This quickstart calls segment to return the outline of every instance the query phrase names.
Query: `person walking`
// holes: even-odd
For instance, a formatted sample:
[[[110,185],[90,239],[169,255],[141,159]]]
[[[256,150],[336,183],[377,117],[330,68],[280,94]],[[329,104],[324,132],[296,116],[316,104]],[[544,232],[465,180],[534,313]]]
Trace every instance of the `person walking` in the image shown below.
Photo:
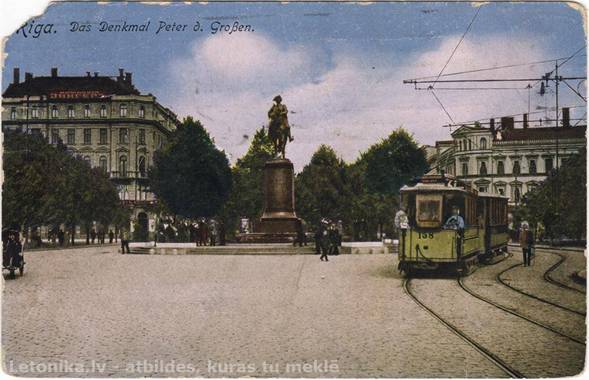
[[[65,241],[65,234],[63,230],[61,229],[59,229],[57,233],[58,242],[60,246],[63,246]]]
[[[125,249],[126,247],[127,253],[130,253],[129,242],[129,234],[126,229],[121,229],[120,239],[121,241],[121,246],[122,254],[125,254]]]
[[[304,233],[303,228],[302,221],[299,217],[296,222],[296,238],[293,243],[293,246],[296,246],[298,244],[301,248],[303,245],[304,237]]]
[[[108,233],[109,239],[109,243],[112,244],[114,239],[114,233],[111,228]]]
[[[523,256],[523,266],[531,266],[531,260],[533,252],[534,240],[533,232],[530,230],[528,222],[524,220],[521,224],[519,235],[520,245],[522,250]]]

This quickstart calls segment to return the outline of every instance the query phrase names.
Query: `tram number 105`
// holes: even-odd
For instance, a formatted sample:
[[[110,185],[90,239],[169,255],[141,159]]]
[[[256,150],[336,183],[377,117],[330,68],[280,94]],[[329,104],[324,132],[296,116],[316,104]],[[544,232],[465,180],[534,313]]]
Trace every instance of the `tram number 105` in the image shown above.
[[[418,238],[421,239],[432,239],[434,238],[434,234],[432,233],[418,233]]]

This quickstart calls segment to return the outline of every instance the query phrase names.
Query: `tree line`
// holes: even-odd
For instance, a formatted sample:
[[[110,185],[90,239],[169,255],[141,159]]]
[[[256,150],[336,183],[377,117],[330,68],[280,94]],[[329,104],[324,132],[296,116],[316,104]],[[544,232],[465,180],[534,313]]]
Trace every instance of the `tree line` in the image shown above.
[[[73,245],[76,227],[82,227],[88,236],[94,221],[106,226],[113,224],[120,226],[128,225],[129,212],[122,207],[115,187],[106,174],[100,168],[93,168],[84,160],[71,154],[61,142],[56,145],[48,144],[45,138],[40,135],[24,133],[20,131],[4,131],[3,169],[4,173],[2,208],[3,228],[16,229],[25,232],[34,231],[41,226],[48,226],[56,228],[63,224],[69,232]]]

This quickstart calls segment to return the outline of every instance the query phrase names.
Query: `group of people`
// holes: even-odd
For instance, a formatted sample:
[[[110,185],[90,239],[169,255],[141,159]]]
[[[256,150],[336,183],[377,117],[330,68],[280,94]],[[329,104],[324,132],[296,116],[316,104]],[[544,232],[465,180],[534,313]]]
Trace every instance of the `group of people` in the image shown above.
[[[320,261],[329,261],[328,255],[339,255],[339,248],[342,242],[342,238],[339,230],[336,225],[326,220],[322,220],[314,235],[316,254],[320,254]]]
[[[192,242],[199,246],[214,246],[218,244],[224,244],[224,224],[212,219],[208,221],[203,218],[194,223],[180,222],[179,224],[175,224],[168,222],[163,223],[158,227],[157,236],[158,242]]]

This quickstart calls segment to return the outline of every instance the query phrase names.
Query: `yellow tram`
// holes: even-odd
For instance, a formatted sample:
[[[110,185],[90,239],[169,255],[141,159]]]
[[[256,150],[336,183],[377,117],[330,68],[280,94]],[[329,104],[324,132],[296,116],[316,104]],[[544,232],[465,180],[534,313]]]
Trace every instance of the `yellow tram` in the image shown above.
[[[445,269],[455,270],[462,274],[470,273],[480,260],[489,260],[499,253],[507,251],[508,236],[507,215],[507,197],[479,192],[467,184],[447,175],[429,175],[421,178],[420,182],[413,186],[404,186],[401,190],[401,201],[407,213],[408,225],[406,229],[401,229],[399,240],[399,270],[410,276],[415,269],[424,269],[428,270]],[[461,216],[460,225],[448,225],[447,221],[451,220],[453,213]],[[455,216],[454,221],[460,219]]]

